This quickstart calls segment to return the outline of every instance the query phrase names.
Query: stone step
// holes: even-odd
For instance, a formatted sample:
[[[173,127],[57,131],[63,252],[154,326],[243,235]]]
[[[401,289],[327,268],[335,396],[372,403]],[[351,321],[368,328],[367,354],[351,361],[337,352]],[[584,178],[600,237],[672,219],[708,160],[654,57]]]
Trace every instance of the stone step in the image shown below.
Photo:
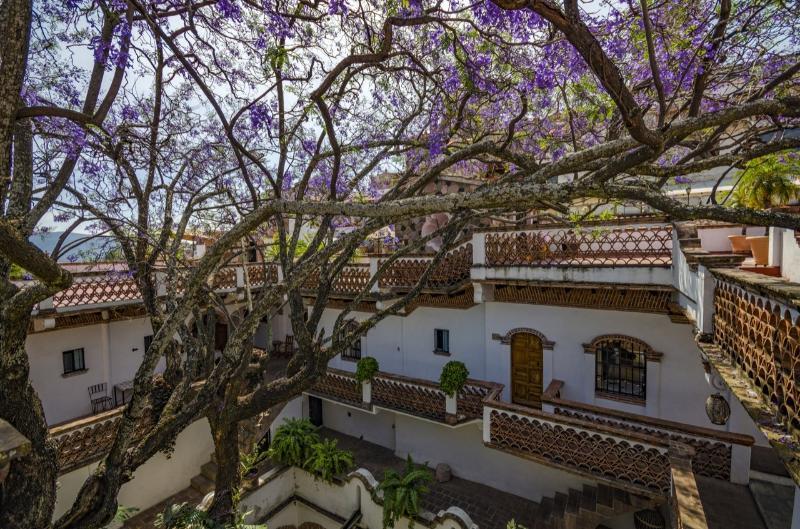
[[[577,515],[579,511],[580,507],[580,500],[581,492],[576,489],[569,489],[568,494],[568,499],[565,510],[566,513],[569,514]]]
[[[191,479],[191,487],[195,490],[204,495],[214,490],[215,486],[214,481],[210,480],[202,474],[199,474]]]
[[[217,472],[217,464],[213,460],[208,462],[201,466],[201,475],[212,481],[215,481]]]

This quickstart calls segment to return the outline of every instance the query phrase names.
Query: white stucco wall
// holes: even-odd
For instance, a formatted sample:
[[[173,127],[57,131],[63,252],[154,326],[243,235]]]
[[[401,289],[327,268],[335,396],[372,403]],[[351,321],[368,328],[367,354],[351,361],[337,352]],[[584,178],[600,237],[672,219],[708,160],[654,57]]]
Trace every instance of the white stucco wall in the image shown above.
[[[705,400],[714,390],[707,384],[691,325],[672,323],[667,316],[660,314],[493,302],[485,302],[467,310],[435,308],[419,308],[406,317],[390,317],[378,324],[362,341],[362,356],[375,356],[382,371],[437,381],[443,364],[450,360],[464,361],[473,378],[498,382],[504,385],[504,399],[510,400],[510,345],[491,338],[494,333],[504,335],[511,329],[525,327],[537,330],[555,344],[552,351],[544,350],[544,388],[554,379],[565,381],[562,396],[568,399],[635,413],[717,429],[707,418],[704,407]],[[641,405],[595,397],[595,357],[584,352],[583,345],[604,334],[621,334],[641,339],[663,355],[660,362],[648,362],[646,403]],[[759,437],[757,430],[738,405],[733,404],[732,419],[728,426],[731,430]],[[449,329],[451,357],[433,354],[433,331],[436,327]],[[329,333],[338,311],[326,310],[320,325]],[[331,361],[330,367],[353,371],[356,364],[336,358]],[[357,421],[351,417],[342,431],[364,431]],[[355,314],[359,320],[367,314]]]
[[[362,438],[366,441],[395,450],[395,414],[384,410],[377,410],[375,414],[326,401],[323,401],[323,424],[332,429],[357,438]]]
[[[109,396],[113,398],[113,385],[133,378],[141,362],[144,352],[144,337],[153,333],[149,321],[146,317],[128,320],[29,334],[26,341],[26,348],[31,366],[31,380],[42,401],[48,424],[53,425],[92,413],[87,387],[106,382]],[[62,352],[77,348],[83,348],[86,371],[63,376]],[[156,367],[156,373],[164,370],[163,358]]]
[[[800,282],[800,246],[798,244],[793,230],[777,230],[773,228],[773,234],[781,236],[781,258],[779,263],[781,267],[781,275],[790,281],[795,282]]]
[[[107,325],[94,325],[63,330],[29,334],[26,340],[26,348],[30,364],[30,375],[33,386],[41,399],[48,424],[56,424],[91,412],[87,387],[107,381],[108,367],[106,355]],[[84,348],[84,360],[87,371],[63,376],[63,367],[62,352],[77,348]]]
[[[397,414],[396,419],[396,455],[404,458],[410,454],[415,461],[434,467],[440,463],[449,464],[455,476],[480,483],[539,502],[543,496],[551,496],[560,491],[566,493],[571,488],[582,488],[583,483],[590,483],[577,476],[484,446],[481,427],[475,424],[466,425],[455,429]]]
[[[190,425],[177,437],[174,451],[169,458],[160,452],[156,454],[136,471],[132,480],[122,486],[118,499],[119,506],[134,507],[143,510],[188,487],[192,478],[200,473],[200,467],[210,460],[214,448],[209,425],[206,419],[201,419]],[[57,498],[54,514],[54,519],[67,511],[85,480],[96,467],[96,462],[61,476],[58,481]]]

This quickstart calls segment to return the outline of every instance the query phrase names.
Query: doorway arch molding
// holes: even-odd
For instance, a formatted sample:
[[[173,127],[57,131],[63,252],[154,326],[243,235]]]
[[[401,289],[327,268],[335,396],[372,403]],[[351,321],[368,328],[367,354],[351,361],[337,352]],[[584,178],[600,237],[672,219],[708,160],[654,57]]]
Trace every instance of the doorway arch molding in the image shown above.
[[[516,327],[518,328],[513,328],[503,335],[496,333],[492,333],[492,339],[499,341],[504,344],[510,344],[514,334],[525,333],[534,335],[540,339],[544,350],[553,350],[555,342],[548,340],[543,333],[532,328],[526,327]]]

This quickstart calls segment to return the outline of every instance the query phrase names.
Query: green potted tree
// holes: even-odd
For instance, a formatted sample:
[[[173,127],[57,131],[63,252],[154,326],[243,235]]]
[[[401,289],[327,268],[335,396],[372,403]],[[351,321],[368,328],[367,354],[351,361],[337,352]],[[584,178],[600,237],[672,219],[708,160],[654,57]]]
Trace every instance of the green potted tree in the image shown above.
[[[362,402],[365,404],[370,404],[371,400],[371,384],[374,377],[379,370],[379,365],[377,360],[372,357],[362,357],[357,363],[355,376],[357,381],[362,384]]]
[[[463,362],[457,361],[449,361],[443,367],[440,377],[440,388],[445,394],[445,405],[446,417],[449,422],[455,422],[457,415],[457,396],[463,389],[469,376],[469,372]]]
[[[415,465],[410,455],[407,459],[405,470],[402,475],[391,469],[385,471],[384,478],[377,488],[383,492],[383,529],[391,528],[402,517],[408,517],[410,527],[413,526],[413,520],[420,510],[420,497],[428,491],[427,484],[431,482],[433,478],[431,471],[426,467]]]
[[[733,205],[740,207],[748,207],[756,209],[767,209],[772,207],[781,206],[800,196],[800,187],[795,182],[795,178],[800,172],[800,164],[793,156],[775,155],[769,155],[748,162],[732,195]],[[769,244],[768,228],[765,228],[764,236],[750,236],[746,237],[756,265],[766,266],[768,262]]]

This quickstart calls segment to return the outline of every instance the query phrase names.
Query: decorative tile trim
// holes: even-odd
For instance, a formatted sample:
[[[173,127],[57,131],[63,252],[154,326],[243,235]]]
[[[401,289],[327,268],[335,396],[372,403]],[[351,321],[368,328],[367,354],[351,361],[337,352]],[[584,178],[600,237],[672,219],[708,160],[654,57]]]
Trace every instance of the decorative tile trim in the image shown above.
[[[553,350],[555,342],[547,339],[544,334],[537,330],[527,327],[518,327],[509,330],[504,336],[498,333],[492,333],[492,339],[499,341],[503,344],[510,344],[514,334],[525,333],[536,335],[541,340],[543,349],[546,350]]]

